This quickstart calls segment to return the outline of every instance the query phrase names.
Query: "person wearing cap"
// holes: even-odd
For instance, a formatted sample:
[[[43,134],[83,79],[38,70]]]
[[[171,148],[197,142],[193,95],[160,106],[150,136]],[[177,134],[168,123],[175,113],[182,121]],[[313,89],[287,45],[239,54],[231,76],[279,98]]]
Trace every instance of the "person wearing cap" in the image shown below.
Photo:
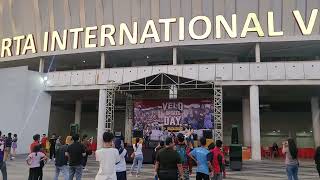
[[[165,148],[161,149],[157,155],[156,158],[155,169],[155,173],[159,178],[161,180],[177,180],[179,176],[181,180],[183,180],[183,170],[181,162],[181,159],[177,151],[174,150],[175,143],[174,145],[172,138],[168,137],[165,141]],[[178,177],[178,173],[179,171],[179,175]]]

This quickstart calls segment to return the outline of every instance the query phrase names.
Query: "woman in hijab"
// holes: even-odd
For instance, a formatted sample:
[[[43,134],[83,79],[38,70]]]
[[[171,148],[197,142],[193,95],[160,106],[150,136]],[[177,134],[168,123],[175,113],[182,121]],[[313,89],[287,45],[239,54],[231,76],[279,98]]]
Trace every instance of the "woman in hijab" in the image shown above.
[[[122,142],[120,138],[117,138],[115,141],[115,148],[118,149],[120,157],[120,161],[117,165],[116,163],[116,170],[117,180],[127,180],[126,169],[126,162],[125,158],[127,157],[127,150],[122,146]]]

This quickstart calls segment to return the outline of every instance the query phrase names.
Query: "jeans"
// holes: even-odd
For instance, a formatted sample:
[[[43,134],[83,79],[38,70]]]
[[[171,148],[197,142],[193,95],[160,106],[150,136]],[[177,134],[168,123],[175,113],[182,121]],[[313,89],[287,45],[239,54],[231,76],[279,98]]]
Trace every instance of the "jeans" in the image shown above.
[[[81,165],[77,165],[79,166],[69,166],[69,180],[73,180],[74,175],[76,178],[76,180],[81,180],[82,174],[82,170],[83,170]]]
[[[320,164],[315,165],[317,166],[317,170],[320,178]]]
[[[56,166],[55,175],[55,176],[54,180],[58,180],[58,179],[60,172],[61,172],[64,178],[64,180],[68,180],[69,179],[69,175],[68,166],[64,165],[65,166]]]
[[[140,173],[143,161],[143,155],[139,155],[135,156],[135,157],[133,161],[133,164],[132,164],[130,172],[132,173],[133,172],[136,165],[137,165],[137,169],[136,173],[138,174]]]
[[[221,173],[217,173],[219,174],[214,174],[214,175],[212,179],[213,180],[222,180],[223,178],[223,174]]]
[[[288,175],[288,180],[298,180],[298,165],[287,165],[286,167],[287,177]]]
[[[3,162],[0,162],[0,166],[3,179],[3,180],[7,180],[7,171],[6,164],[3,160]]]
[[[86,154],[86,156],[82,158],[82,162],[81,162],[83,167],[86,167],[88,158],[88,154]]]

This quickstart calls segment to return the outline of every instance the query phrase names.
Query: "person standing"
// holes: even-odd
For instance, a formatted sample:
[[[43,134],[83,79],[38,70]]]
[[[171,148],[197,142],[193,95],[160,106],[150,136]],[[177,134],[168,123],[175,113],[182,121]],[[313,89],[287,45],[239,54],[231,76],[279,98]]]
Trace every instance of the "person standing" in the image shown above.
[[[88,170],[86,168],[88,157],[88,156],[92,154],[92,152],[90,148],[90,143],[87,138],[89,137],[85,134],[86,135],[83,135],[82,139],[82,143],[85,148],[86,152],[86,156],[84,157],[82,161],[82,165],[84,170]]]
[[[6,164],[4,160],[4,158],[5,152],[4,154],[5,148],[5,141],[2,137],[2,133],[0,130],[0,169],[2,174],[3,180],[7,180],[7,171]]]
[[[299,164],[297,154],[298,156],[298,150],[295,141],[291,138],[288,139],[288,140],[282,143],[282,148],[283,146],[282,153],[285,154],[285,160],[286,170],[288,178],[288,180],[298,180],[298,170]]]
[[[188,155],[189,154],[191,149],[186,145],[184,134],[180,133],[177,135],[178,143],[176,146],[176,150],[178,153],[180,157],[182,166],[183,168],[183,176],[184,180],[189,180],[190,178],[190,174],[192,174],[192,163],[190,163],[190,159]]]
[[[55,158],[55,148],[57,137],[56,139],[56,134],[52,134],[52,135],[49,141],[50,147],[49,146],[50,156],[50,160],[54,160]]]
[[[48,152],[47,145],[48,139],[46,135],[47,134],[43,134],[41,140],[41,145],[44,153],[47,153]]]
[[[275,159],[273,158],[278,157],[279,153],[279,149],[277,144],[275,141],[272,146],[272,159]]]
[[[55,163],[55,176],[54,180],[58,180],[58,179],[60,172],[63,174],[64,180],[68,180],[69,176],[69,174],[67,164],[67,158],[65,154],[67,150],[68,146],[66,145],[62,145],[62,144],[59,140],[59,143],[56,143],[56,151],[55,156],[56,154]]]
[[[200,147],[193,149],[189,155],[195,162],[197,162],[196,180],[209,180],[210,177],[209,168],[213,173],[213,169],[211,165],[212,156],[211,154],[205,146],[206,144],[206,140],[203,136],[200,140],[201,147]]]
[[[160,141],[157,147],[155,148],[153,153],[152,156],[153,162],[155,167],[156,162],[156,158],[159,151],[165,147],[165,145],[164,141]],[[155,180],[158,180],[158,177],[156,173],[155,178]]]
[[[114,137],[113,133],[109,132],[104,132],[103,137],[103,148],[100,149],[96,151],[95,156],[96,154],[96,159],[99,163],[99,170],[95,178],[95,180],[117,180],[116,169],[116,164],[121,163],[120,161],[120,157],[119,152],[116,148],[113,148],[113,141]]]
[[[17,134],[15,134],[13,135],[12,144],[12,158],[15,158],[16,154],[17,145],[18,137],[17,139]]]
[[[40,142],[40,135],[39,134],[35,134],[33,137],[33,141],[34,140],[32,144],[30,146],[30,153],[32,153],[35,146],[40,145],[41,145]]]
[[[76,180],[81,180],[82,176],[82,160],[85,155],[86,155],[85,151],[85,147],[79,142],[79,136],[80,135],[76,134],[72,136],[73,143],[67,147],[67,152],[65,153],[68,158],[69,162],[69,180],[73,180],[74,176],[76,177]]]
[[[183,170],[180,156],[177,151],[173,150],[175,145],[171,137],[168,137],[165,142],[165,148],[161,149],[158,153],[156,159],[155,169],[155,173],[159,178],[161,180],[177,180],[178,178],[178,173],[181,180],[183,180]]]
[[[150,136],[152,132],[152,130],[151,132],[147,126],[147,128],[145,132],[145,136],[144,134],[145,138],[144,137],[145,141],[145,147],[148,148],[149,146],[150,140]]]
[[[5,146],[6,146],[5,150],[6,158],[4,159],[8,159],[12,160],[11,154],[12,140],[12,133],[8,133],[8,136],[5,140]]]
[[[41,152],[41,145],[36,145],[33,150],[33,152],[29,154],[26,160],[26,161],[29,166],[29,175],[28,180],[42,180],[43,172],[43,167],[47,158],[45,154]]]
[[[67,136],[65,142],[65,144],[69,145],[72,144],[72,136]]]
[[[133,174],[132,174],[134,170],[135,166],[137,166],[136,175],[136,177],[139,177],[139,173],[141,172],[141,168],[143,163],[143,158],[142,145],[142,141],[141,143],[140,138],[136,138],[136,142],[133,146],[134,151],[133,154],[134,157],[132,166],[131,167],[130,173],[131,177]]]
[[[212,163],[214,171],[213,170],[214,175],[213,176],[213,180],[221,180],[223,179],[224,161],[225,160],[223,152],[221,150],[222,144],[223,144],[221,140],[217,140],[216,142],[216,146],[210,151],[212,154],[213,158]]]
[[[118,137],[115,141],[115,148],[118,149],[120,158],[120,162],[116,164],[116,170],[117,180],[127,180],[126,169],[126,162],[125,158],[127,157],[127,151],[122,145],[122,140],[119,138]]]
[[[318,147],[317,147],[314,158],[316,166],[317,172],[318,170],[319,178],[320,176],[320,146]]]
[[[63,145],[62,136],[58,136],[58,137],[56,141],[55,150],[57,151],[58,148]]]

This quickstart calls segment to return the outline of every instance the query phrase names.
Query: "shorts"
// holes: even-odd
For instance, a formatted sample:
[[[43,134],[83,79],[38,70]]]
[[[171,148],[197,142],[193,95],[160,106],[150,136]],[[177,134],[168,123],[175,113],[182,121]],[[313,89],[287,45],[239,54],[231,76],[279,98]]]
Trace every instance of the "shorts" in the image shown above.
[[[12,143],[12,149],[16,149],[17,147],[17,143]]]

